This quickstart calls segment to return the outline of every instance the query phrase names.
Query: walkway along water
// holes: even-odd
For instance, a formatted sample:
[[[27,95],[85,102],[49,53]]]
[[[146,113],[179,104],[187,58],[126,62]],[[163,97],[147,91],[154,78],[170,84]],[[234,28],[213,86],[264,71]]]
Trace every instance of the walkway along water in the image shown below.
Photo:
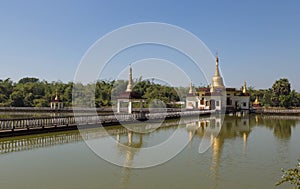
[[[89,128],[101,124],[102,126],[106,126],[117,125],[121,122],[128,123],[133,123],[139,120],[147,120],[170,119],[184,117],[192,116],[207,115],[216,112],[213,110],[208,110],[202,111],[197,110],[197,111],[168,112],[148,113],[143,112],[139,113],[129,114],[103,115],[83,115],[74,117],[74,116],[43,117],[31,118],[20,118],[0,119],[0,137],[3,137],[19,135],[24,135],[36,133],[40,133],[57,131],[68,130],[73,130],[78,128],[76,127],[84,127]]]

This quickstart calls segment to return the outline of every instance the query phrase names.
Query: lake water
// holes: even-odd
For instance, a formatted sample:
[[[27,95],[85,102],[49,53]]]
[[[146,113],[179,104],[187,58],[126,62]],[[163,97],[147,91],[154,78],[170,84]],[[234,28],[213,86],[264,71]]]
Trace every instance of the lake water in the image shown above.
[[[163,164],[148,168],[137,169],[121,167],[108,162],[97,156],[86,144],[78,131],[71,131],[0,139],[0,187],[4,189],[61,189],[73,189],[126,188],[130,189],[151,188],[162,189],[201,188],[206,189],[210,188],[227,189],[241,188],[248,189],[261,188],[265,189],[272,188],[293,188],[289,185],[275,186],[276,181],[281,177],[281,168],[287,168],[294,167],[300,157],[300,123],[297,117],[257,116],[247,116],[242,118],[234,117],[226,117],[221,127],[217,124],[218,118],[213,118],[190,119],[178,125],[178,120],[168,121],[161,127],[154,130],[158,125],[148,125],[146,129],[155,131],[150,133],[140,134],[129,132],[121,126],[111,127],[104,132],[97,129],[89,129],[82,131],[83,137],[88,141],[106,142],[108,138],[114,138],[116,142],[110,145],[106,151],[120,155],[118,161],[123,162],[125,166],[134,165],[142,152],[141,148],[155,146],[173,136],[174,132],[178,131],[183,142],[187,141],[186,147],[176,156]],[[199,153],[199,145],[206,138],[212,145],[203,153]],[[158,150],[153,156],[167,153]],[[134,150],[125,148],[126,145],[134,148]],[[138,128],[138,124],[131,127]],[[140,129],[144,129],[141,125]]]

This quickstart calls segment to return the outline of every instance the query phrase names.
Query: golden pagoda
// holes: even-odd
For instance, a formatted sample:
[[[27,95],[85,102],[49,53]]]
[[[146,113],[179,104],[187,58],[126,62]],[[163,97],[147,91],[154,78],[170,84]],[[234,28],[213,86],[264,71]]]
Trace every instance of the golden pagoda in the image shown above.
[[[246,92],[247,94],[247,85],[245,80],[242,92],[245,94]]]
[[[261,107],[261,104],[258,99],[258,96],[256,96],[256,98],[254,102],[253,103],[253,107]]]
[[[250,108],[249,106],[250,102],[250,95],[247,91],[246,81],[244,85],[240,91],[235,88],[226,88],[223,78],[220,73],[219,63],[219,59],[218,54],[216,54],[215,61],[215,73],[212,78],[212,81],[209,87],[196,88],[196,91],[193,91],[191,85],[189,92],[186,97],[186,108],[189,109],[212,110],[223,112],[229,112],[240,111],[244,113],[248,112]]]
[[[224,84],[223,79],[220,74],[219,67],[219,59],[217,54],[216,57],[216,67],[215,74],[212,79],[211,90],[211,92],[215,92],[217,90],[223,90],[225,89],[225,85]]]

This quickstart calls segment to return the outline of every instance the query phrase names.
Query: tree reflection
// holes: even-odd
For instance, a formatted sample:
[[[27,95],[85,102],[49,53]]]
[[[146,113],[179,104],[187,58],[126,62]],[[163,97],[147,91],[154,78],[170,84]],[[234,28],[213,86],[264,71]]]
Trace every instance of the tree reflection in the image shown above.
[[[292,127],[295,127],[297,122],[296,117],[284,116],[261,116],[260,119],[261,125],[263,125],[271,129],[273,129],[274,136],[280,139],[282,139],[289,140],[291,136],[292,132]]]
[[[296,116],[260,115],[248,115],[243,117],[227,116],[225,118],[220,131],[218,135],[212,134],[210,135],[212,144],[211,149],[211,172],[215,179],[215,185],[218,181],[218,170],[222,161],[222,156],[224,146],[227,142],[225,141],[240,138],[240,143],[242,144],[243,154],[247,154],[247,142],[250,135],[254,127],[265,127],[270,129],[274,137],[282,140],[290,140],[292,133],[292,128],[296,126],[299,122],[300,118]],[[201,119],[197,122],[185,125],[189,132],[194,131],[194,136],[189,138],[193,140],[196,136],[202,140],[207,136],[207,132],[211,132],[215,128],[218,118],[205,118]]]

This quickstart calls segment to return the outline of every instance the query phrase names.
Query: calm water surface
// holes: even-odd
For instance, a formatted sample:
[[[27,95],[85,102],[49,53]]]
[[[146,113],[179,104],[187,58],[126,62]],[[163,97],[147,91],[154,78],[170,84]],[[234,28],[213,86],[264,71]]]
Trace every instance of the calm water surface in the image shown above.
[[[170,137],[175,130],[179,129],[190,141],[184,150],[171,160],[161,165],[143,169],[133,169],[120,167],[107,162],[96,155],[86,145],[78,131],[65,132],[0,139],[0,187],[4,189],[52,189],[113,188],[126,188],[131,189],[150,188],[163,189],[170,188],[174,189],[178,188],[217,188],[224,189],[243,188],[250,189],[257,188],[291,188],[290,184],[277,187],[273,185],[281,176],[280,169],[292,167],[296,164],[296,160],[300,158],[300,124],[297,117],[248,116],[243,118],[231,117],[226,117],[219,134],[213,132],[219,128],[216,123],[218,119],[212,118],[207,118],[199,120],[191,120],[185,124],[177,125],[176,121],[167,123],[164,127],[159,128],[148,134],[132,134],[132,139],[128,139],[128,131],[122,127],[112,127],[107,130],[110,136],[93,129],[86,130],[84,137],[89,140],[104,140],[109,137],[119,138],[120,143],[111,147],[110,151],[119,151],[120,157],[124,159],[124,165],[132,163],[139,154],[139,148],[147,147],[156,145]],[[210,140],[213,144],[205,153],[199,154],[198,149],[207,129],[211,131]],[[133,152],[127,152],[119,146],[130,145],[138,148]],[[122,134],[117,137],[117,132]]]

